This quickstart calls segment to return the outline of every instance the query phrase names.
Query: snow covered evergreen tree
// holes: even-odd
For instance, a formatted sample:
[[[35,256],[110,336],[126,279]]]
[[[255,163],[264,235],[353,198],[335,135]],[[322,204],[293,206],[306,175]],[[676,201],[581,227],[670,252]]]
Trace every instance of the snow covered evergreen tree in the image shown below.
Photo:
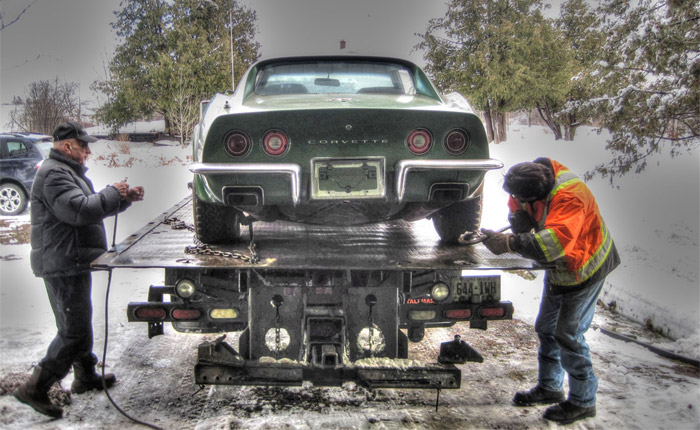
[[[597,166],[588,176],[599,174],[613,178],[633,170],[639,172],[646,168],[648,156],[668,150],[671,156],[697,149],[700,143],[700,4],[697,0],[606,0],[600,11],[608,37],[596,72],[601,84],[617,90],[592,101],[600,110],[603,125],[611,131],[613,137],[607,146],[614,156],[611,161]]]
[[[549,98],[562,101],[569,84],[569,52],[559,33],[542,16],[541,11],[543,7],[541,0],[451,0],[445,17],[431,19],[422,41],[415,48],[424,51],[428,71],[442,91],[457,91],[465,95],[475,107],[483,112],[489,139],[498,142],[506,140],[505,118],[507,113],[534,107],[536,101]]]

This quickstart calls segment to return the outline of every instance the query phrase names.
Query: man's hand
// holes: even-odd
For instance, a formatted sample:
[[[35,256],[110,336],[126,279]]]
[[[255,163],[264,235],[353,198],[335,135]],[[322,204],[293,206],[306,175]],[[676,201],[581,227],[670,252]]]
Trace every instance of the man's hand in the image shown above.
[[[142,201],[144,196],[144,188],[141,186],[135,186],[137,187],[129,188],[127,192],[126,199],[129,202]]]
[[[122,181],[117,183],[112,184],[113,187],[117,189],[120,195],[121,200],[123,200],[127,198],[127,194],[129,189],[129,187],[127,183]]]
[[[531,216],[524,210],[520,209],[509,215],[508,219],[511,225],[511,230],[515,233],[527,233],[534,229],[537,229],[537,224]]]
[[[508,252],[512,252],[512,250],[509,243],[512,236],[514,235],[496,232],[492,230],[486,229],[481,229],[481,232],[487,236],[487,239],[482,243],[494,254],[499,255]]]

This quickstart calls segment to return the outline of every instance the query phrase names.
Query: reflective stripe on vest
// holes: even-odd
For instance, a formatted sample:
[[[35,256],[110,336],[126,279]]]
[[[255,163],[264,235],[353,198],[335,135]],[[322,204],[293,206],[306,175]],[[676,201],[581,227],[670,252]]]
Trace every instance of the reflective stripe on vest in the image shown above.
[[[548,271],[549,281],[556,285],[575,285],[584,282],[595,273],[606,259],[612,248],[612,238],[604,222],[600,218],[602,242],[598,248],[584,264],[574,272],[570,271],[566,266],[556,268]],[[535,234],[535,238],[549,263],[564,257],[564,249],[555,233],[552,229],[545,229],[544,225],[549,209],[549,204],[558,191],[581,180],[569,170],[564,170],[557,176],[553,189],[548,196],[542,219],[540,221],[540,231]]]

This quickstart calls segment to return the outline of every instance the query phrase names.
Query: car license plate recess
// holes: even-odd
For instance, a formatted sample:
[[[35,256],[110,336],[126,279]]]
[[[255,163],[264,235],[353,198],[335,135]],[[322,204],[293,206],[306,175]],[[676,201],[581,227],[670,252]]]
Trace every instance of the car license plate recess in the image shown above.
[[[453,302],[461,302],[482,303],[487,302],[500,301],[500,293],[501,291],[500,278],[497,274],[492,276],[464,276],[460,278],[456,278],[452,280],[452,290]]]
[[[313,172],[312,183],[312,198],[320,200],[337,199],[352,199],[383,198],[386,194],[384,178],[384,159],[314,159],[312,163]]]

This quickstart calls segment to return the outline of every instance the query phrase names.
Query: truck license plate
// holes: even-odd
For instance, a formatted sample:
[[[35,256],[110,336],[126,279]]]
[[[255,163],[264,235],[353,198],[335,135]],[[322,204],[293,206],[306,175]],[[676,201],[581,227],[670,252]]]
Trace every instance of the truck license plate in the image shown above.
[[[457,278],[452,281],[453,302],[464,302],[479,303],[496,301],[500,301],[500,276],[496,275],[494,276],[472,276]]]

